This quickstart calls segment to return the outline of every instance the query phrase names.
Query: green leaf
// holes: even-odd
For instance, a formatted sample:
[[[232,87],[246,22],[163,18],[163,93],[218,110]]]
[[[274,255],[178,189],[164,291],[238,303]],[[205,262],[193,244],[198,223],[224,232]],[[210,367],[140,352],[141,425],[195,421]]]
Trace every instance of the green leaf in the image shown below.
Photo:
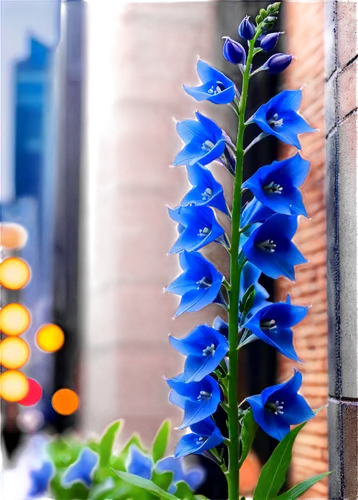
[[[261,10],[260,8],[259,14],[262,21],[267,17],[267,13],[266,10],[262,8]]]
[[[170,430],[170,420],[165,420],[158,431],[154,439],[152,449],[152,453],[153,459],[155,463],[159,460],[164,456],[168,441]]]
[[[242,420],[241,425],[241,454],[239,462],[239,467],[241,467],[244,461],[248,455],[255,437],[258,427],[256,423],[253,418],[252,410],[250,408],[245,414]]]
[[[197,500],[209,500],[208,498],[203,495],[194,495],[194,499]]]
[[[99,444],[100,467],[105,467],[109,464],[113,446],[116,437],[121,425],[121,421],[117,421],[108,426],[103,435]]]
[[[275,498],[277,500],[295,500],[299,498],[310,488],[315,484],[325,477],[332,473],[330,472],[327,472],[320,474],[306,480],[296,485],[288,491]]]
[[[192,491],[188,485],[188,484],[182,481],[181,481],[177,483],[177,488],[175,492],[175,496],[181,500],[195,500],[195,497]]]
[[[254,494],[253,500],[271,500],[276,498],[286,479],[286,474],[290,464],[292,456],[292,449],[295,439],[302,428],[305,426],[306,422],[305,422],[294,429],[284,437],[284,438],[277,446],[269,459],[262,469]]]
[[[159,473],[155,471],[154,471],[152,475],[152,481],[158,486],[164,490],[167,491],[173,480],[173,472],[169,472]]]
[[[245,314],[249,312],[253,305],[256,293],[254,285],[251,285],[245,292],[245,293],[240,303],[240,311]]]
[[[119,471],[115,471],[122,480],[134,486],[138,487],[147,491],[151,493],[162,500],[177,500],[177,497],[165,491],[157,485],[151,481],[135,475],[125,472]]]

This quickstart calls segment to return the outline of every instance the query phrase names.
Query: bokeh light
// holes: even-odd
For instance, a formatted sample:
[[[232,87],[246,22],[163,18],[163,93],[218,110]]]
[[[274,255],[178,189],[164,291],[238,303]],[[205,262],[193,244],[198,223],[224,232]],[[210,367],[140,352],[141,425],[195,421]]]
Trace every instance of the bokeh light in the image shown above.
[[[21,405],[26,406],[31,406],[36,404],[41,398],[43,393],[42,388],[38,382],[32,379],[28,379],[29,389],[28,394],[22,399],[18,401]]]
[[[30,349],[27,343],[22,339],[18,337],[8,337],[0,342],[0,364],[6,368],[11,369],[18,369],[22,367],[28,360],[30,355]]]
[[[58,350],[63,346],[65,338],[62,329],[58,326],[54,324],[46,324],[41,327],[38,331],[36,335],[36,341],[38,346],[43,350],[47,352],[54,352]]]
[[[17,250],[22,249],[26,245],[28,237],[28,233],[26,229],[22,226],[18,224],[14,223],[0,223],[0,245],[8,249]]]
[[[23,399],[27,394],[29,390],[29,385],[28,381],[26,377],[23,373],[16,370],[10,370],[3,372],[0,376],[0,395],[5,401],[12,402],[17,402]]]
[[[5,334],[11,336],[15,336],[20,335],[26,331],[30,327],[31,317],[30,312],[23,306],[17,303],[11,303],[4,306],[0,311],[0,331]]]
[[[62,415],[70,415],[74,413],[78,409],[79,405],[79,399],[76,393],[69,389],[60,389],[53,394],[52,401],[52,406],[56,412]]]
[[[17,257],[11,257],[2,261],[0,265],[0,284],[6,288],[12,290],[18,290],[24,287],[28,283],[31,274],[30,269],[27,263],[23,260]]]

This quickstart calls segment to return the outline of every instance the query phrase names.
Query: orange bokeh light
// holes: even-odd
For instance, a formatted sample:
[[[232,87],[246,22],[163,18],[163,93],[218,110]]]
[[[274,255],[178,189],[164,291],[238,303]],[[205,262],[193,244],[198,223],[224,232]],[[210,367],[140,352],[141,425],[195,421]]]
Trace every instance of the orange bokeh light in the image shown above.
[[[22,288],[27,284],[30,279],[30,269],[27,263],[23,260],[17,257],[11,257],[2,261],[0,265],[0,285],[8,289],[13,290],[18,290]]]
[[[8,249],[14,249],[14,250],[23,248],[26,245],[28,237],[28,233],[26,229],[22,226],[16,223],[0,223],[0,245]]]
[[[22,373],[16,370],[9,370],[4,372],[0,376],[0,395],[5,401],[12,402],[17,402],[23,399],[27,394],[29,390],[29,384],[26,376]]]
[[[78,409],[79,405],[79,399],[76,393],[69,389],[60,389],[54,393],[53,397],[51,402],[53,407],[56,412],[62,415],[70,415],[74,413]]]
[[[47,352],[54,352],[58,350],[63,346],[65,338],[62,329],[58,326],[54,324],[46,324],[41,327],[38,331],[36,335],[36,341],[38,346],[43,350]]]
[[[9,337],[0,342],[0,364],[9,369],[18,369],[22,367],[28,360],[30,355],[30,349],[27,343],[23,339],[16,337]]]
[[[30,325],[31,319],[30,312],[23,306],[17,303],[11,303],[4,306],[0,311],[0,331],[10,336],[15,336],[20,335],[26,331]]]

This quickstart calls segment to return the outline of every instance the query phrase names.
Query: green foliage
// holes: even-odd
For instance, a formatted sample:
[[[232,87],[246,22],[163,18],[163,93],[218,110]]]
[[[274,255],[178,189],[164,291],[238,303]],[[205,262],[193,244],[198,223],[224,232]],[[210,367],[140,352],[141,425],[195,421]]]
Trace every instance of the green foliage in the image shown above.
[[[151,493],[156,497],[162,500],[177,500],[177,497],[166,491],[161,488],[152,481],[143,478],[126,472],[116,471],[119,478],[128,483],[141,489]]]
[[[240,303],[240,311],[245,315],[250,311],[254,303],[254,301],[256,293],[254,284],[252,284],[246,291]]]
[[[326,472],[321,474],[320,474],[306,480],[296,485],[288,491],[278,496],[275,500],[295,500],[300,498],[302,494],[303,494],[311,487],[325,477],[332,473],[330,472]]]
[[[121,425],[121,421],[116,421],[109,426],[105,431],[103,435],[99,444],[98,450],[100,458],[100,466],[105,467],[109,464],[112,451],[113,444],[116,437],[119,431]]]
[[[253,415],[251,409],[246,411],[242,419],[241,424],[241,437],[240,435],[241,443],[241,454],[239,462],[239,467],[241,467],[244,461],[248,455],[255,437],[258,427],[256,423],[253,418]]]
[[[165,420],[159,430],[154,440],[152,450],[153,459],[155,463],[159,460],[164,456],[168,441],[170,432],[170,420]]]

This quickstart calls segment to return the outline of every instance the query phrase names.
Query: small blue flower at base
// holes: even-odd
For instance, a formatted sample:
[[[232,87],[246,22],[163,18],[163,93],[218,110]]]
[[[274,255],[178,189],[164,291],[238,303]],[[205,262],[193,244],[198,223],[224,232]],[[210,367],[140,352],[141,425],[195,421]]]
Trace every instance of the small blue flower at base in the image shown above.
[[[39,469],[33,470],[30,471],[30,477],[31,485],[28,494],[29,497],[37,497],[44,496],[48,491],[49,482],[54,474],[55,470],[54,466],[51,461],[45,460]]]
[[[130,473],[141,477],[149,480],[151,479],[154,465],[153,461],[151,457],[146,455],[135,445],[131,445],[130,447],[128,456],[126,462],[126,470]]]
[[[285,276],[294,282],[295,276],[294,266],[307,262],[291,240],[297,229],[297,217],[280,214],[275,214],[254,230],[248,239],[243,245],[242,250],[248,261],[252,263],[262,271],[266,276],[276,279],[281,276]]]
[[[186,312],[194,312],[198,311],[217,300],[218,298],[224,277],[220,272],[198,252],[188,252],[184,251],[179,255],[179,260],[183,273],[170,284],[166,289],[167,292],[173,293],[182,297],[180,304],[175,314],[177,316]]]
[[[170,217],[179,224],[178,230],[180,234],[177,240],[169,252],[169,254],[181,252],[185,250],[189,252],[198,250],[212,242],[216,241],[219,243],[226,243],[223,229],[216,220],[215,215],[212,209],[208,207],[183,207],[181,206],[175,209],[168,209]]]
[[[251,396],[246,399],[251,406],[255,422],[270,436],[280,441],[290,432],[290,426],[302,423],[310,419],[315,415],[303,397],[297,393],[302,383],[302,375],[295,370],[294,376],[287,382],[266,388],[260,395]]]
[[[203,482],[204,482],[206,475],[204,468],[200,466],[196,466],[186,467],[185,463],[183,458],[175,458],[171,456],[164,458],[158,462],[156,467],[156,471],[162,473],[169,472],[173,472],[173,481],[168,490],[170,493],[174,494],[176,490],[176,483],[183,481],[187,484],[192,491],[196,491]]]
[[[224,132],[218,127],[214,121],[197,112],[195,113],[198,121],[192,120],[185,120],[176,124],[177,132],[185,144],[184,148],[179,152],[172,165],[193,165],[199,162],[204,166],[219,158],[223,155],[226,147]]]
[[[211,415],[216,411],[221,399],[221,394],[219,386],[216,380],[212,376],[207,376],[199,382],[192,382],[186,383],[182,374],[166,381],[173,391],[170,392],[169,401],[178,406],[184,410],[184,417],[179,429],[185,428],[203,420]]]
[[[258,200],[254,198],[244,206],[241,216],[241,227],[243,228],[248,225],[266,221],[270,217],[276,213],[270,208],[264,205]],[[243,233],[246,234],[247,230]]]
[[[209,206],[215,208],[228,215],[228,211],[222,186],[216,181],[210,170],[209,170],[198,163],[187,167],[189,181],[193,187],[181,201],[181,206]]]
[[[77,482],[81,483],[89,488],[91,486],[93,473],[99,461],[99,455],[88,447],[84,447],[81,451],[79,456],[77,460],[68,468],[63,477],[61,483],[64,487],[68,487]]]
[[[198,423],[190,426],[191,433],[184,435],[179,441],[175,451],[175,457],[177,458],[192,454],[200,454],[205,451],[215,448],[224,442],[224,438],[212,419],[209,417]]]
[[[185,337],[181,339],[177,339],[173,337],[169,336],[170,343],[176,350],[187,357],[182,378],[183,382],[199,382],[205,377],[215,370],[228,351],[229,347],[227,339],[215,329],[207,325],[201,325],[197,327]]]
[[[299,149],[301,149],[300,143],[298,139],[299,134],[316,131],[297,113],[300,106],[302,98],[302,90],[284,90],[266,103],[259,107],[253,116],[248,120],[247,124],[254,123],[260,127],[266,134],[275,136],[284,143],[294,146]]]
[[[261,275],[261,271],[254,265],[250,262],[246,262],[242,270],[240,278],[240,283],[239,300],[243,300],[242,299],[247,289],[252,285],[254,285],[255,291],[255,295],[254,302],[252,306],[250,311],[250,315],[254,314],[263,307],[269,303],[265,300],[269,297],[269,293],[266,290],[258,281]]]
[[[269,74],[277,74],[283,71],[291,64],[293,57],[291,54],[278,53],[271,56],[264,64],[261,69],[263,70],[267,70]]]
[[[277,32],[275,33],[271,33],[264,36],[260,37],[259,46],[261,48],[265,51],[267,52],[273,50],[277,43],[280,35],[284,33],[282,32]]]
[[[275,161],[269,165],[264,166],[260,168],[248,179],[243,184],[243,188],[249,189],[254,195],[257,200],[274,212],[289,215],[303,215],[307,217],[307,213],[302,200],[302,196],[298,188],[305,180],[309,171],[309,162],[305,160],[298,153],[294,156],[282,161]],[[257,217],[255,218],[251,216],[250,220],[257,221]]]
[[[238,42],[234,40],[229,37],[225,37],[225,40],[223,48],[223,55],[225,59],[233,64],[239,65],[237,64],[245,65],[246,61],[246,52],[243,46]]]
[[[238,29],[238,32],[241,37],[247,40],[250,40],[254,38],[255,34],[256,31],[254,26],[250,20],[250,16],[245,16],[245,17],[241,22]]]
[[[256,312],[243,326],[251,331],[256,337],[277,349],[282,354],[287,357],[296,361],[302,361],[298,357],[293,346],[293,333],[291,328],[297,324],[305,318],[308,312],[308,307],[292,305],[288,302],[284,303],[276,303],[265,306]]]
[[[203,85],[196,87],[190,87],[183,85],[185,92],[198,101],[207,100],[216,104],[229,104],[235,97],[235,84],[221,72],[207,64],[206,62],[199,60],[197,64],[197,71]]]

